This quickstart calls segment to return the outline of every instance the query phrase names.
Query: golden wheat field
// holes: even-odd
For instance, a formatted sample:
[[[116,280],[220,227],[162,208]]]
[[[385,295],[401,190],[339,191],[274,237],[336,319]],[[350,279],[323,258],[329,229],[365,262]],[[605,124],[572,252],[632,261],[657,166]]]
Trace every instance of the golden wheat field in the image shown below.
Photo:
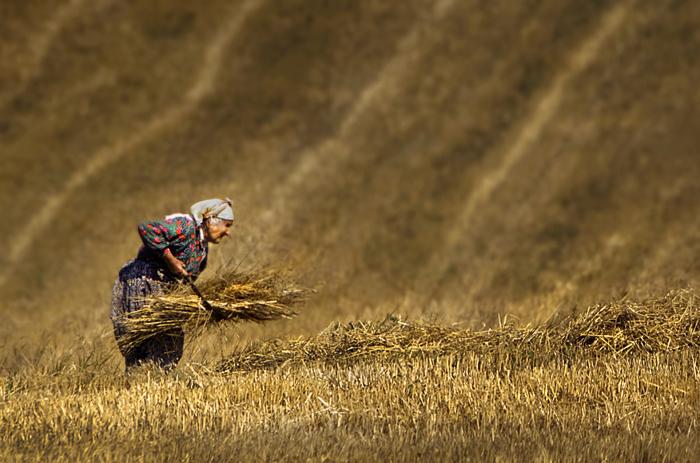
[[[11,0],[0,3],[0,204],[5,224],[0,247],[0,461],[696,461],[700,452],[700,207],[700,3],[690,0],[493,0],[243,0],[225,1]],[[187,325],[184,357],[171,373],[146,365],[126,376],[109,317],[112,286],[119,270],[140,248],[137,224],[182,211],[203,198],[232,197],[236,216],[230,238],[213,248],[199,285],[225,322],[203,319],[199,299],[186,286],[151,303],[143,329]],[[282,289],[252,276],[281,274],[294,286]]]

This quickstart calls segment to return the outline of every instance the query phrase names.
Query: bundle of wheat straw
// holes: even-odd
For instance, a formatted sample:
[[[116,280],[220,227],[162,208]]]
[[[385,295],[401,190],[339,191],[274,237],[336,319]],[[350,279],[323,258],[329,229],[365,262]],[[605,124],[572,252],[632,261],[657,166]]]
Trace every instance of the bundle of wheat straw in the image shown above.
[[[176,333],[182,330],[192,334],[198,334],[206,326],[225,321],[250,321],[259,323],[272,320],[294,317],[297,313],[291,308],[302,302],[308,292],[287,281],[279,272],[268,271],[249,274],[238,272],[229,272],[218,276],[200,285],[200,291],[213,310],[205,309],[201,299],[193,293],[189,284],[181,284],[168,293],[148,297],[141,309],[130,313],[124,321],[126,333],[120,340],[121,344],[128,349],[139,345],[155,335]]]

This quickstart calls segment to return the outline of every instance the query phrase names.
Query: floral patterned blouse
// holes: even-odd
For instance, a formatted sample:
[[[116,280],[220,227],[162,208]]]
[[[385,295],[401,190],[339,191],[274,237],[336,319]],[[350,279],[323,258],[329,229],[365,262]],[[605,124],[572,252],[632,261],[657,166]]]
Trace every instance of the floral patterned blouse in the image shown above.
[[[187,271],[195,278],[206,268],[208,249],[208,244],[205,240],[202,230],[191,216],[183,214],[176,214],[167,217],[161,221],[143,222],[138,227],[138,231],[144,246],[139,252],[139,257],[162,262],[162,253],[169,248],[173,256],[183,262]]]

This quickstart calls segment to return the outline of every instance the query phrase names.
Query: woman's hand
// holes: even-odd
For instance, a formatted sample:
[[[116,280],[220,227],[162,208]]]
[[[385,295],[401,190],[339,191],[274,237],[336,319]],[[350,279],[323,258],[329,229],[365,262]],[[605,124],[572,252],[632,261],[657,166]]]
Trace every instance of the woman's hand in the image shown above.
[[[178,277],[186,277],[189,275],[187,271],[184,263],[172,255],[171,251],[167,247],[163,254],[163,259],[170,272],[174,275]]]

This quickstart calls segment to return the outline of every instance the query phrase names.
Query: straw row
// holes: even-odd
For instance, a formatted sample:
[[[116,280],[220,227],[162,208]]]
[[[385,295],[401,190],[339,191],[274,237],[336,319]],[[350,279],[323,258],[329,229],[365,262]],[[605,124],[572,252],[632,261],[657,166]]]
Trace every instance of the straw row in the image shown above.
[[[368,358],[408,358],[419,355],[437,356],[453,353],[467,352],[544,359],[557,355],[565,354],[572,349],[580,349],[595,353],[611,353],[618,355],[634,352],[660,352],[700,347],[700,310],[693,290],[674,290],[663,296],[638,302],[624,298],[611,303],[592,306],[580,316],[570,317],[558,322],[549,322],[539,327],[522,327],[506,324],[494,329],[478,331],[458,327],[407,321],[391,316],[381,322],[353,322],[342,325],[335,324],[314,337],[270,341],[251,345],[220,363],[219,371],[235,371],[271,368],[284,364],[293,364],[317,361],[328,362],[345,362]]]

